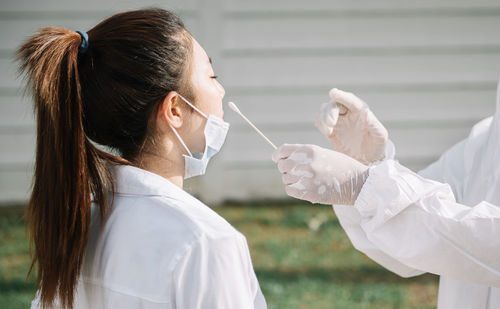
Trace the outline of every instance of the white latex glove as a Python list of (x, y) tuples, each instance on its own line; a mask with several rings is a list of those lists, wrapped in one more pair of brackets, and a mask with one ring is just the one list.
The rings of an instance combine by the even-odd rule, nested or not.
[(315, 203), (353, 205), (368, 175), (368, 167), (352, 158), (341, 153), (314, 145), (292, 144), (284, 144), (275, 151), (272, 156), (273, 161), (277, 163), (279, 171), (282, 173), (282, 180), (285, 185), (285, 191), (289, 196)]
[(315, 123), (316, 127), (329, 139), (335, 150), (339, 151), (352, 157), (365, 164), (372, 163), (384, 159), (385, 146), (388, 139), (388, 132), (371, 111), (366, 103), (353, 94), (334, 88), (329, 93), (332, 102), (322, 104), (319, 115), (317, 117)]

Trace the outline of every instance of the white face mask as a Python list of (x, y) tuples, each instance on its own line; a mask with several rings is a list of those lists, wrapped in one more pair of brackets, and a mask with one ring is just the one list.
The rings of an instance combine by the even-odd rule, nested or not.
[(218, 153), (224, 143), (229, 127), (229, 123), (223, 121), (222, 119), (212, 115), (207, 116), (200, 110), (183, 97), (179, 95), (179, 97), (204, 117), (207, 121), (204, 129), (205, 141), (205, 149), (203, 153), (198, 153), (192, 154), (176, 130), (170, 125), (171, 128), (189, 155), (182, 155), (185, 159), (185, 168), (184, 179), (186, 179), (205, 174), (208, 163), (213, 156)]

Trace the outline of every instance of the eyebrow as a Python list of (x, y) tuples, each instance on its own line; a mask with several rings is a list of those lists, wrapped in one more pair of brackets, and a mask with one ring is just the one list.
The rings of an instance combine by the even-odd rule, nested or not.
[(212, 65), (212, 59), (209, 57), (208, 57), (210, 65), (211, 63)]

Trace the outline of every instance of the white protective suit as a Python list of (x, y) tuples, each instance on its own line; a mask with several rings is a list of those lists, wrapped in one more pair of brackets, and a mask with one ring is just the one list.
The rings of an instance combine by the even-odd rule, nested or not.
[[(264, 309), (266, 304), (255, 275), (245, 237), (211, 209), (189, 194), (159, 175), (131, 166), (118, 166), (114, 168), (115, 192), (112, 211), (101, 231), (97, 208), (93, 209), (91, 231), (75, 296), (74, 308), (102, 309), (106, 308), (133, 309), (179, 308)], [(40, 308), (38, 296), (32, 303), (32, 308)], [(51, 308), (61, 308), (56, 304)]]
[(333, 206), (341, 224), (355, 247), (383, 266), (401, 276), (408, 277), (428, 272), (440, 275), (438, 309), (487, 309), (500, 308), (500, 83), (498, 84), (496, 114), (476, 124), (468, 137), (443, 154), (439, 160), (417, 174), (409, 170), (392, 160), (387, 160), (370, 168), (368, 177), (353, 207), (349, 206)]

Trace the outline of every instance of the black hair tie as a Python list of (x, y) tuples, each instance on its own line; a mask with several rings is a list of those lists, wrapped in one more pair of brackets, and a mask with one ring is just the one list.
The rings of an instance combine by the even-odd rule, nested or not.
[(88, 35), (86, 32), (79, 31), (75, 31), (81, 36), (82, 41), (79, 47), (79, 55), (81, 55), (85, 54), (88, 49), (89, 46)]

